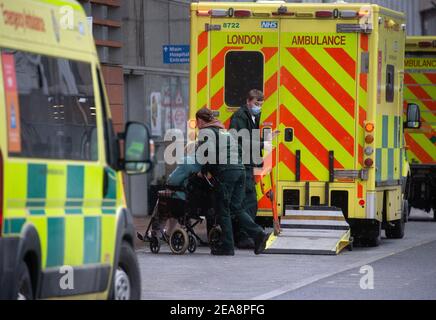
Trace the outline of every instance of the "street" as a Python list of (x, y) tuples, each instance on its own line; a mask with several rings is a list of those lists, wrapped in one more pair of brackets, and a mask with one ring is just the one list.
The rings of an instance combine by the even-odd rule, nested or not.
[[(432, 221), (430, 215), (418, 210), (412, 209), (411, 220), (406, 225), (406, 236), (400, 240), (389, 240), (383, 237), (381, 245), (375, 248), (356, 248), (352, 251), (345, 250), (337, 256), (283, 255), (270, 255), (264, 254), (257, 256), (250, 250), (237, 250), (234, 257), (224, 257), (210, 256), (208, 247), (199, 247), (194, 254), (187, 253), (181, 256), (177, 256), (171, 253), (168, 245), (162, 245), (160, 254), (152, 254), (147, 246), (137, 250), (138, 258), (142, 274), (142, 299), (175, 299), (179, 300), (204, 299), (253, 299), (257, 300), (276, 299), (420, 299), (436, 299), (436, 223)], [(366, 281), (372, 272), (373, 284)]]

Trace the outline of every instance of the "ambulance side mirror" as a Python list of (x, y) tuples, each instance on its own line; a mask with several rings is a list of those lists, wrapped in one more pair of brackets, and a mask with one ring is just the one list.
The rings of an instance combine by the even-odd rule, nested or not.
[(419, 129), (421, 126), (420, 110), (418, 105), (413, 103), (411, 103), (407, 105), (407, 116), (406, 121), (404, 125), (404, 128), (415, 129)]
[(128, 175), (148, 173), (147, 172), (151, 170), (152, 164), (150, 157), (150, 141), (148, 128), (144, 124), (136, 122), (127, 122), (124, 134), (124, 169)]

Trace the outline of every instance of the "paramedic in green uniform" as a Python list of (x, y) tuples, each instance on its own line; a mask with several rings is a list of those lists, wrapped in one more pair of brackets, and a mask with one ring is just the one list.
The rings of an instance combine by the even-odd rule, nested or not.
[(243, 204), (245, 193), (245, 169), (241, 162), (241, 153), (240, 148), (221, 122), (215, 118), (212, 111), (206, 108), (202, 108), (196, 114), (197, 127), (200, 129), (199, 134), (199, 146), (196, 153), (197, 160), (203, 164), (202, 171), (203, 175), (212, 175), (220, 182), (216, 192), (216, 197), (218, 220), (222, 230), (222, 245), (217, 250), (212, 250), (211, 254), (216, 255), (234, 255), (234, 245), (232, 225), (232, 218), (237, 220), (239, 228), (243, 229), (255, 242), (254, 251), (257, 255), (264, 250), (269, 235), (262, 230), (245, 211)]
[[(254, 167), (262, 167), (262, 163), (258, 163), (261, 158), (261, 151), (263, 148), (263, 142), (260, 138), (260, 131), (258, 134), (254, 134), (253, 130), (260, 130), (260, 122), (261, 110), (264, 99), (263, 93), (260, 90), (252, 89), (247, 94), (246, 104), (240, 107), (231, 117), (229, 129), (234, 129), (238, 131), (245, 129), (248, 130), (250, 138), (250, 149), (243, 149), (244, 143), (241, 147), (243, 152), (248, 154), (249, 163), (244, 162), (246, 179), (245, 180), (245, 194), (243, 202), (245, 210), (255, 222), (258, 208), (257, 196), (255, 187), (254, 172)], [(235, 233), (235, 243), (238, 248), (252, 248), (254, 244), (253, 240), (242, 230)], [(253, 159), (252, 154), (253, 151), (258, 152), (259, 158), (257, 159)], [(279, 132), (275, 131), (272, 136), (274, 138)]]

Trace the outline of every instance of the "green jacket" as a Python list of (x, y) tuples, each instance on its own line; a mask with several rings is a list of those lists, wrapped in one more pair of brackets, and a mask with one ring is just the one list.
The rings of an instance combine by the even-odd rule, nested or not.
[[(247, 106), (243, 104), (232, 116), (230, 122), (229, 129), (237, 129), (235, 130), (247, 129), (250, 133), (251, 146), (259, 150), (259, 155), (261, 158), (261, 152), (264, 146), (262, 139), (256, 139), (256, 141), (253, 140), (253, 130), (260, 128), (260, 114), (255, 117), (255, 121), (253, 122), (252, 116)], [(257, 166), (262, 166), (262, 164), (255, 164), (252, 156), (251, 149), (244, 149), (241, 141), (239, 141), (243, 153), (249, 152), (250, 156), (250, 163), (244, 163), (245, 166), (252, 167)]]
[[(199, 144), (197, 150), (197, 161), (203, 164), (202, 172), (208, 172), (215, 174), (225, 170), (244, 169), (241, 160), (241, 151), (240, 147), (227, 130), (216, 127), (209, 127), (200, 130), (199, 137)], [(214, 136), (214, 139), (208, 139), (208, 136)], [(204, 153), (205, 159), (199, 159)], [(224, 161), (220, 162), (220, 155)], [(211, 159), (211, 161), (206, 161), (207, 159)], [(232, 145), (236, 147), (232, 148)]]

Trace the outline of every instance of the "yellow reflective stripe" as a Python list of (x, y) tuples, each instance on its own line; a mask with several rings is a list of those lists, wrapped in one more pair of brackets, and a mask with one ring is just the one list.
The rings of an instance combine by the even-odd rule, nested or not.
[[(207, 78), (208, 80), (206, 84), (197, 94), (197, 109), (199, 109), (204, 106), (208, 105), (209, 80), (210, 74), (209, 55), (209, 47), (206, 47), (197, 57), (197, 73), (196, 75), (191, 75), (197, 77), (197, 74), (205, 68), (206, 66), (207, 68)], [(197, 86), (195, 86), (195, 91), (197, 91)], [(198, 35), (196, 41), (198, 41)]]
[(284, 163), (280, 162), (279, 161), (278, 168), (278, 172), (280, 172), (280, 174), (278, 180), (281, 181), (285, 181), (289, 182), (289, 180), (295, 180), (295, 175)]
[(434, 161), (436, 161), (436, 146), (423, 134), (415, 134), (414, 136), (413, 134), (413, 139), (431, 156)]
[[(354, 136), (354, 131), (355, 121), (347, 112), (323, 87), (317, 80), (313, 78), (311, 74), (286, 50), (284, 58), (287, 63), (283, 65), (289, 70), (292, 70), (292, 75), (306, 88), (307, 88), (313, 97), (324, 106), (329, 106), (326, 109), (329, 113), (343, 125), (344, 129), (352, 136)], [(281, 87), (281, 92), (288, 91)]]
[[(409, 102), (414, 102), (418, 104), (421, 110), (421, 115), (423, 119), (427, 122), (433, 123), (436, 122), (436, 114), (435, 114), (418, 98), (406, 87), (404, 89), (404, 98)], [(410, 100), (415, 100), (413, 101), (408, 101)]]
[[(309, 53), (327, 72), (329, 74), (334, 77), (334, 78), (338, 83), (350, 96), (354, 98), (356, 91), (356, 83), (344, 69), (322, 48), (312, 47), (308, 47), (304, 49), (306, 49)], [(353, 59), (354, 55), (350, 54)], [(344, 49), (346, 47), (340, 47)]]
[[(335, 159), (345, 167), (343, 168), (349, 168), (354, 166), (354, 159), (334, 137), (320, 124), (315, 116), (309, 111), (288, 91), (283, 86), (281, 92), (283, 101), (289, 101), (290, 106), (289, 109), (299, 121), (305, 125), (309, 131), (313, 134), (315, 138), (319, 138), (318, 141), (328, 150), (335, 150)], [(313, 167), (309, 165), (311, 172)], [(283, 132), (284, 128), (280, 130)], [(294, 135), (298, 133), (294, 133)]]
[(47, 166), (47, 171), (46, 204), (45, 211), (47, 216), (58, 216), (64, 213), (65, 201), (66, 197), (67, 179), (66, 165), (53, 164), (49, 163)]
[(101, 212), (102, 201), (103, 191), (103, 168), (98, 165), (86, 165), (85, 168), (84, 198), (83, 211), (84, 215), (94, 215), (98, 212)]
[[(306, 167), (310, 168), (310, 172), (319, 180), (325, 180), (325, 177), (328, 176), (328, 170), (324, 166), (312, 152), (294, 135), (294, 140), (292, 141), (292, 145), (293, 149), (297, 150), (301, 150), (301, 163), (305, 165)], [(285, 129), (285, 127), (282, 123), (279, 128), (283, 133)]]
[[(4, 185), (7, 186), (4, 190), (4, 198), (6, 211), (4, 213), (4, 218), (9, 217), (22, 216), (26, 215), (26, 211), (27, 185), (27, 163), (17, 163), (5, 162), (5, 178)], [(13, 211), (9, 210), (13, 208)]]
[(81, 215), (65, 215), (65, 251), (64, 264), (73, 266), (77, 266), (83, 264), (84, 240), (84, 216), (80, 214)]
[(101, 229), (102, 233), (101, 238), (101, 257), (100, 261), (104, 263), (113, 263), (114, 254), (115, 250), (116, 230), (116, 222), (115, 215), (110, 216), (108, 215), (103, 215), (101, 219)]
[(387, 129), (388, 135), (388, 148), (394, 148), (394, 141), (395, 137), (394, 126), (394, 116), (388, 116), (388, 131)]

